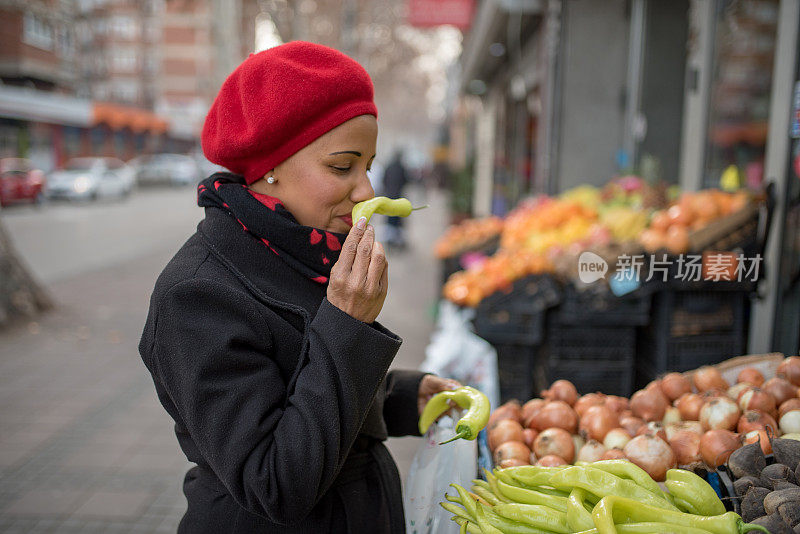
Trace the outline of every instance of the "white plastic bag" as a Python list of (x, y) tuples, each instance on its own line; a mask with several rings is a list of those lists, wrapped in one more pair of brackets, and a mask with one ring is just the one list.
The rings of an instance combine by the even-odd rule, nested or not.
[(452, 495), (456, 491), (448, 486), (453, 482), (467, 488), (471, 487), (471, 480), (476, 477), (476, 442), (460, 439), (444, 445), (438, 444), (452, 437), (455, 432), (455, 421), (447, 415), (432, 426), (422, 440), (413, 459), (405, 485), (404, 504), (406, 523), (406, 533), (413, 534), (458, 533), (458, 526), (450, 519), (452, 515), (439, 506), (449, 489)]
[(496, 351), (489, 343), (473, 332), (471, 320), (475, 310), (460, 308), (447, 301), (442, 301), (439, 306), (439, 318), (436, 329), (426, 350), (426, 358), (420, 366), (420, 370), (455, 379), (463, 384), (472, 386), (484, 393), (489, 399), (493, 408), (499, 405), (499, 389)]

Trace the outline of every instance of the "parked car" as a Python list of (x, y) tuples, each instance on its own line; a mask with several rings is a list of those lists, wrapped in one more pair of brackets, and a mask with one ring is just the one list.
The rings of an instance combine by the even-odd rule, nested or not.
[(0, 205), (5, 207), (10, 204), (18, 202), (32, 202), (37, 203), (42, 200), (45, 177), (43, 172), (35, 167), (30, 160), (21, 158), (2, 158), (0, 162)]
[(62, 198), (72, 200), (95, 200), (99, 198), (114, 197), (125, 197), (130, 194), (134, 186), (133, 170), (126, 164), (119, 159), (107, 157), (82, 157), (69, 160), (63, 170), (55, 171), (49, 176), (45, 190), (48, 198)]
[(141, 156), (135, 158), (128, 163), (135, 169), (136, 184), (145, 185), (164, 184), (177, 186), (195, 184), (201, 179), (201, 174), (197, 164), (192, 157), (179, 154), (162, 153), (153, 155)]

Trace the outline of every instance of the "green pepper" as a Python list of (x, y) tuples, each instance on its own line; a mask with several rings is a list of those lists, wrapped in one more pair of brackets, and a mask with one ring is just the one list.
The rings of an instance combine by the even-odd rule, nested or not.
[(569, 527), (575, 531), (590, 529), (594, 526), (591, 514), (584, 505), (585, 490), (578, 488), (574, 488), (571, 493), (567, 501), (567, 523)]
[(458, 516), (450, 518), (460, 526), (460, 532), (466, 532), (469, 534), (483, 534), (483, 532), (476, 523), (468, 521), (463, 518)]
[(470, 516), (468, 512), (463, 508), (451, 502), (439, 502), (440, 506), (449, 512), (456, 516), (461, 517), (467, 520), (474, 521), (475, 518)]
[(484, 510), (483, 506), (478, 505), (476, 511), (477, 509), (477, 515), (476, 519), (478, 525), (484, 534), (505, 534), (501, 530), (497, 528), (490, 524), (487, 518), (487, 515)]
[(490, 405), (488, 397), (476, 389), (468, 386), (463, 386), (455, 390), (437, 393), (427, 403), (419, 420), (419, 429), (421, 434), (425, 434), (433, 422), (450, 408), (448, 401), (453, 401), (460, 407), (468, 411), (456, 423), (456, 435), (452, 438), (441, 443), (445, 444), (460, 438), (470, 440), (476, 439), (478, 434), (488, 423), (490, 412)]
[(450, 486), (455, 488), (458, 493), (461, 503), (467, 511), (472, 517), (476, 517), (476, 511), (478, 504), (467, 492), (464, 488), (457, 484), (450, 484)]
[(603, 498), (595, 507), (592, 513), (593, 520), (599, 534), (615, 534), (619, 533), (614, 523), (647, 522), (665, 523), (679, 527), (692, 527), (706, 530), (713, 534), (740, 534), (751, 531), (769, 532), (763, 527), (744, 523), (739, 515), (731, 512), (715, 516), (701, 516), (663, 509), (645, 504), (633, 499), (611, 495)]
[(383, 196), (379, 196), (356, 204), (352, 210), (352, 219), (354, 224), (362, 217), (366, 217), (368, 224), (371, 217), (374, 213), (384, 214), (390, 216), (406, 217), (410, 215), (413, 209), (410, 201), (404, 198), (392, 199)]
[(494, 512), (494, 507), (488, 507), (480, 505), (487, 521), (495, 528), (506, 534), (551, 534), (550, 530), (544, 530), (528, 524), (511, 520), (501, 516)]
[(541, 505), (537, 505), (514, 503), (503, 503), (493, 507), (493, 511), (504, 518), (521, 523), (524, 523), (551, 532), (562, 534), (568, 534), (572, 531), (567, 524), (566, 513)]
[(709, 515), (707, 514), (702, 514), (693, 504), (678, 497), (674, 497), (674, 503), (679, 510), (683, 512), (688, 513), (695, 515)]
[(563, 512), (567, 512), (567, 499), (563, 497), (559, 497), (545, 494), (534, 490), (520, 488), (506, 483), (498, 479), (497, 486), (501, 493), (513, 502), (525, 504), (538, 505), (542, 505)]
[(693, 472), (681, 469), (671, 469), (667, 471), (665, 484), (678, 503), (680, 499), (696, 510), (698, 514), (709, 516), (723, 514), (727, 510), (717, 494), (709, 484), (699, 476)]
[(602, 470), (622, 478), (629, 479), (658, 496), (664, 499), (664, 495), (658, 484), (650, 477), (648, 473), (633, 463), (627, 460), (603, 460), (591, 464), (591, 467)]
[(551, 483), (555, 488), (571, 488), (578, 487), (599, 497), (613, 495), (635, 499), (643, 503), (664, 509), (677, 511), (676, 507), (663, 498), (654, 494), (630, 480), (624, 479), (610, 473), (589, 467), (571, 467), (552, 476)]
[(511, 502), (508, 498), (504, 496), (497, 486), (498, 482), (497, 478), (489, 471), (486, 469), (484, 469), (485, 476), (493, 494), (502, 502)]
[(484, 487), (480, 486), (473, 486), (472, 491), (482, 498), (491, 505), (493, 506), (501, 502), (490, 490)]
[[(642, 522), (638, 523), (631, 523), (619, 524), (615, 526), (617, 534), (652, 534), (656, 533), (661, 534), (710, 534), (709, 531), (692, 527), (671, 525), (666, 523), (656, 522)], [(593, 528), (576, 533), (579, 534), (597, 534), (600, 532), (597, 528)]]

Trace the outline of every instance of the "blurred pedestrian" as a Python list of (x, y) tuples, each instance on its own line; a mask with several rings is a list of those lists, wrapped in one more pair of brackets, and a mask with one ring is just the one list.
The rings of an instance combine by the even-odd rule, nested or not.
[[(402, 161), (403, 154), (401, 150), (397, 150), (394, 154), (390, 162), (385, 169), (383, 177), (384, 195), (390, 198), (399, 198), (403, 196), (403, 191), (409, 181), (409, 175)], [(403, 230), (403, 218), (399, 217), (388, 217), (387, 224), (388, 224), (387, 241), (388, 245), (402, 249), (406, 247), (406, 242)]]
[(193, 466), (183, 480), (188, 507), (178, 533), (251, 534), (307, 532), (405, 533), (400, 480), (395, 463), (383, 443), (388, 436), (417, 435), (418, 414), (431, 394), (457, 386), (456, 382), (414, 371), (387, 371), (402, 340), (376, 321), (389, 288), (385, 252), (364, 217), (354, 225), (349, 215), (354, 205), (375, 195), (366, 175), (376, 149), (377, 125), (372, 83), (365, 69), (344, 54), (324, 46), (295, 41), (250, 56), (226, 79), (207, 117), (201, 138), (207, 159), (232, 171), (213, 174), (198, 186), (198, 203), (206, 210), (196, 232), (175, 255), (157, 280), (139, 349), (163, 406), (174, 420), (178, 442)]

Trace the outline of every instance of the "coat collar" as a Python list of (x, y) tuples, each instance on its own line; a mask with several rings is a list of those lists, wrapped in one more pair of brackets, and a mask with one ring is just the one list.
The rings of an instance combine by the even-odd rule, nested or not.
[(252, 283), (269, 297), (287, 305), (298, 305), (308, 313), (310, 317), (314, 316), (327, 292), (327, 285), (322, 285), (312, 281), (290, 267), (252, 235), (244, 230), (235, 219), (223, 210), (215, 207), (207, 207), (205, 211), (205, 219), (198, 224), (198, 231)]

